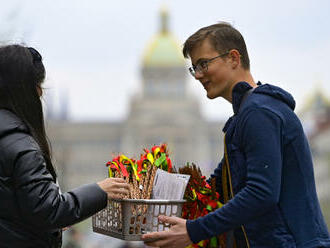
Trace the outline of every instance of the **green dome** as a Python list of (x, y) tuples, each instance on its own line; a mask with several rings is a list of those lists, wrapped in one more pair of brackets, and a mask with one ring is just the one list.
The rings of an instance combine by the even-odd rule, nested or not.
[(144, 66), (183, 66), (185, 62), (184, 63), (184, 58), (181, 52), (178, 44), (172, 36), (168, 33), (161, 33), (156, 36), (147, 48), (144, 58), (143, 62)]
[(180, 48), (179, 43), (168, 30), (167, 25), (168, 20), (168, 16), (167, 11), (163, 10), (161, 13), (161, 31), (155, 36), (147, 47), (143, 59), (143, 65), (149, 67), (154, 67), (163, 66), (167, 67), (174, 66), (184, 66), (185, 62)]

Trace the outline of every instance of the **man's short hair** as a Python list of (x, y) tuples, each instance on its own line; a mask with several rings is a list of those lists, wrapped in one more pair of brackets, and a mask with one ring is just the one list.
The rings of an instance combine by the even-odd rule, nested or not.
[(250, 66), (249, 58), (245, 42), (243, 37), (240, 32), (233, 27), (233, 26), (225, 22), (221, 22), (216, 24), (201, 28), (196, 32), (188, 38), (184, 44), (183, 50), (183, 54), (185, 58), (189, 57), (192, 51), (196, 46), (201, 44), (204, 40), (208, 39), (213, 46), (215, 50), (219, 52), (219, 54), (224, 53), (233, 49), (238, 50), (241, 56), (241, 64), (244, 69), (249, 70)]

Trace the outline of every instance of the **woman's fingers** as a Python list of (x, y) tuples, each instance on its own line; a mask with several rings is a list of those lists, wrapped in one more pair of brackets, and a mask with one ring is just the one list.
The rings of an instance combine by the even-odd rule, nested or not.
[(115, 194), (121, 194), (128, 195), (129, 193), (130, 192), (126, 189), (120, 188), (116, 189), (113, 189), (111, 192)]
[[(124, 180), (120, 178), (108, 178), (100, 182), (98, 182), (98, 184), (102, 190), (104, 190), (107, 194), (109, 199), (110, 198), (114, 198), (114, 195), (116, 195), (115, 199), (116, 198), (122, 198), (123, 196), (127, 196), (129, 193), (129, 184), (126, 183), (125, 180)], [(121, 197), (117, 197), (117, 195), (121, 195)]]
[(129, 190), (129, 184), (125, 183), (127, 182), (121, 183), (115, 182), (113, 184), (115, 189), (116, 188), (124, 188), (128, 190)]
[(116, 178), (112, 177), (114, 178), (109, 178), (110, 180), (115, 181), (121, 183), (126, 183), (126, 181), (122, 178)]
[(111, 194), (107, 196), (111, 199), (123, 199), (125, 196), (123, 194), (119, 194), (113, 193), (115, 194)]

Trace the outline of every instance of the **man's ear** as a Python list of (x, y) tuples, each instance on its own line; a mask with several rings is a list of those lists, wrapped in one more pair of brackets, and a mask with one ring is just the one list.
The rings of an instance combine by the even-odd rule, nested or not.
[(230, 51), (228, 57), (229, 57), (232, 63), (232, 68), (235, 69), (241, 64), (241, 56), (238, 50), (237, 49), (233, 49), (231, 50)]

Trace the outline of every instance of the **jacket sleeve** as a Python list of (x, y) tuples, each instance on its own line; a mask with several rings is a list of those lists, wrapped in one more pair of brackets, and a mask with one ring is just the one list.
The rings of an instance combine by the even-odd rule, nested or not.
[(17, 201), (22, 218), (33, 226), (47, 230), (69, 226), (85, 219), (107, 206), (107, 194), (95, 183), (82, 186), (66, 193), (61, 194), (58, 187), (54, 182), (52, 177), (46, 168), (46, 164), (44, 159), (40, 152), (41, 151), (31, 150), (20, 155), (16, 160), (14, 172), (14, 179)]
[(246, 156), (247, 170), (246, 186), (232, 199), (221, 208), (203, 217), (193, 220), (188, 220), (186, 225), (191, 240), (195, 243), (200, 241), (236, 228), (248, 222), (252, 219), (266, 212), (276, 204), (278, 203), (280, 194), (282, 161), (281, 148), (281, 120), (276, 114), (264, 109), (251, 109), (241, 123), (241, 144), (244, 150)]

